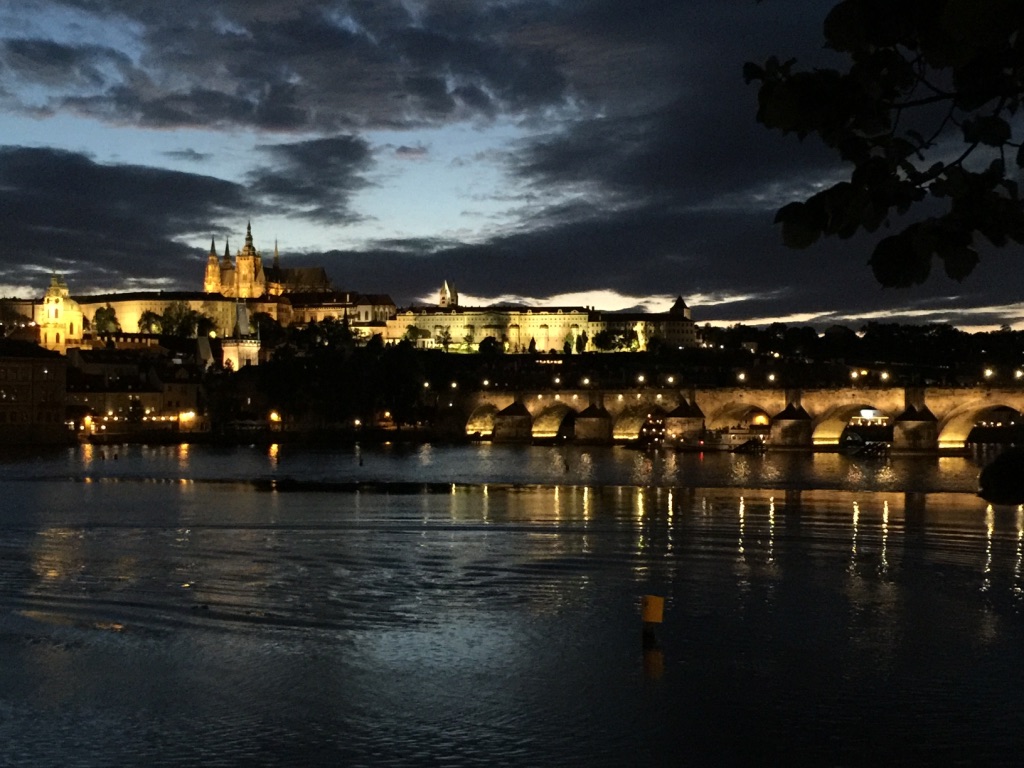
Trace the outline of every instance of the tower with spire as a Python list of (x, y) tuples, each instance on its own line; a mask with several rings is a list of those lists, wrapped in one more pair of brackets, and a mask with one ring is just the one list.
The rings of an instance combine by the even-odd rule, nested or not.
[(260, 252), (254, 246), (250, 222), (247, 226), (244, 246), (232, 260), (229, 242), (226, 238), (223, 257), (218, 260), (215, 248), (215, 243), (212, 239), (204, 277), (204, 292), (209, 293), (218, 293), (229, 298), (259, 298), (267, 293), (267, 283)]
[(251, 229), (251, 222), (248, 222), (246, 232), (245, 243), (241, 251), (236, 255), (235, 264), (235, 286), (234, 295), (238, 298), (258, 298), (266, 292), (266, 281), (263, 269), (261, 255), (254, 247)]
[(221, 288), (221, 266), (216, 252), (214, 239), (211, 239), (211, 244), (206, 267), (204, 279), (204, 291), (207, 293), (219, 293)]
[(448, 307), (454, 308), (458, 306), (458, 294), (454, 289), (450, 288), (448, 283), (445, 280), (440, 291), (439, 300), (439, 306), (447, 308)]

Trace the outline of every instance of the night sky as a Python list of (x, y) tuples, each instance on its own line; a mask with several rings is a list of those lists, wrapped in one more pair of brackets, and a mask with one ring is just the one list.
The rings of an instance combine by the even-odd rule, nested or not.
[(743, 83), (742, 64), (777, 54), (808, 67), (840, 62), (823, 44), (821, 24), (832, 2), (815, 0), (356, 0), (341, 3), (294, 0), (20, 0), (0, 7), (0, 296), (40, 297), (52, 272), (62, 273), (75, 294), (117, 290), (200, 289), (209, 241), (238, 250), (250, 219), (256, 244), (267, 260), (278, 241), (283, 266), (323, 265), (338, 289), (390, 294), (399, 305), (434, 299), (443, 280), (453, 283), (465, 305), (500, 301), (663, 310), (681, 293), (699, 321), (863, 326), (866, 321), (951, 322), (970, 330), (1007, 324), (1024, 328), (1018, 247), (986, 253), (974, 274), (959, 284), (936, 270), (927, 283), (911, 290), (882, 289), (866, 263), (877, 236), (822, 241), (806, 251), (787, 250), (772, 219), (778, 207), (846, 174), (819, 142), (772, 133), (756, 122), (756, 86)]

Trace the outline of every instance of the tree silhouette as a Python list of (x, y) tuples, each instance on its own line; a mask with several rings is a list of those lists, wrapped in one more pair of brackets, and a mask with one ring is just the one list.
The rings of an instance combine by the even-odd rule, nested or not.
[(139, 332), (151, 334), (154, 333), (160, 333), (162, 329), (162, 316), (151, 310), (145, 310), (140, 314), (139, 323)]
[(938, 259), (949, 277), (962, 281), (979, 262), (978, 248), (984, 239), (996, 246), (1024, 242), (1024, 209), (1015, 175), (1024, 165), (1023, 127), (1019, 115), (1024, 89), (1024, 4), (1016, 0), (844, 0), (835, 5), (823, 23), (826, 46), (850, 58), (848, 69), (796, 70), (794, 60), (769, 59), (764, 65), (749, 63), (743, 68), (746, 82), (759, 82), (757, 119), (767, 127), (804, 138), (814, 133), (852, 167), (851, 176), (805, 199), (785, 205), (775, 217), (787, 246), (805, 248), (822, 236), (850, 237), (859, 231), (875, 232), (914, 209), (919, 215), (877, 243), (869, 262), (876, 278), (882, 285), (906, 287), (927, 280), (933, 259)]
[(450, 329), (445, 328), (435, 336), (435, 342), (442, 347), (445, 352), (447, 352), (453, 341)]
[(92, 325), (93, 329), (96, 333), (114, 333), (120, 331), (121, 327), (116, 315), (116, 311), (108, 304), (107, 306), (98, 308), (95, 313)]

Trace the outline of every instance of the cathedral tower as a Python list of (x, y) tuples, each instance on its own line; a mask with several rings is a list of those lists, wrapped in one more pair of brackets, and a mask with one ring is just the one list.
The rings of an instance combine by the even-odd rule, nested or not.
[(221, 289), (221, 272), (219, 259), (215, 251), (214, 239), (211, 239), (211, 245), (206, 268), (204, 280), (204, 291), (207, 293), (219, 293)]
[(251, 223), (248, 223), (244, 248), (236, 255), (235, 266), (235, 296), (239, 298), (256, 298), (262, 296), (266, 290), (266, 279), (263, 271), (261, 254), (254, 247), (251, 229)]
[(449, 307), (453, 308), (458, 306), (458, 297), (457, 292), (449, 287), (447, 281), (445, 281), (440, 291), (439, 302), (439, 307)]

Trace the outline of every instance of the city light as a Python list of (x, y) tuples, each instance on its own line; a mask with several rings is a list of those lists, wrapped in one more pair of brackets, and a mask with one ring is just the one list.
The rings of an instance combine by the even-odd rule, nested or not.
[(986, 368), (984, 371), (984, 376), (987, 380), (988, 379), (992, 378), (995, 374), (995, 370), (991, 368)]
[(269, 414), (269, 418), (270, 422), (274, 423), (278, 423), (282, 420), (280, 414), (276, 411), (271, 411)]

